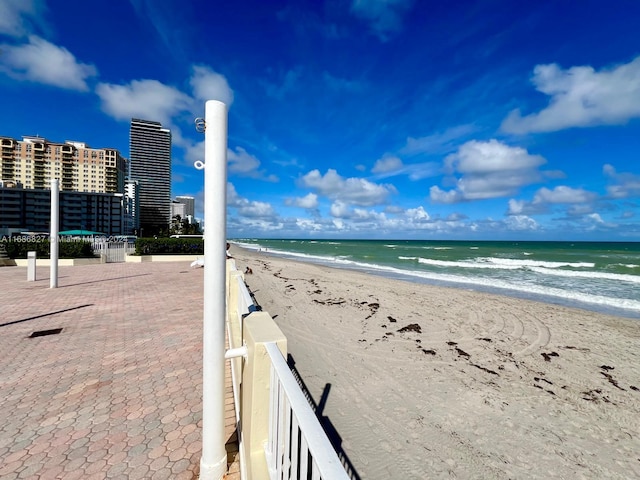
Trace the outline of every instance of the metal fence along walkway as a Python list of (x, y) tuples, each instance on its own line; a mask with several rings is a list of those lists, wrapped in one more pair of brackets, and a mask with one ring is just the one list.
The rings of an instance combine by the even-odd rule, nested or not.
[(127, 242), (94, 242), (92, 246), (93, 252), (97, 255), (105, 255), (106, 259), (106, 263), (114, 263), (125, 262), (126, 256), (127, 254), (131, 254), (135, 252), (135, 245)]

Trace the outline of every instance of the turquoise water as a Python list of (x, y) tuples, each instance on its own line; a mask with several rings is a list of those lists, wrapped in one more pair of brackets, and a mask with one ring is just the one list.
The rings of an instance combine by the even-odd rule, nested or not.
[(262, 251), (268, 254), (342, 268), (352, 269), (410, 281), (460, 287), (521, 297), (640, 319), (640, 242), (554, 242), (458, 241), (301, 240), (238, 239), (234, 242), (245, 248)]

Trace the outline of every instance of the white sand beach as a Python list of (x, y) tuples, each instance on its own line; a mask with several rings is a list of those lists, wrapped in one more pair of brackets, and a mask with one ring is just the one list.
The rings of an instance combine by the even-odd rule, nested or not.
[(244, 279), (263, 309), (270, 313), (288, 338), (288, 350), (328, 426), (340, 436), (340, 447), (361, 479), (545, 479), (552, 478), (619, 479), (640, 478), (640, 321), (489, 294), (410, 283), (365, 274), (286, 260), (232, 246), (231, 252), (241, 272), (248, 266), (254, 271)]

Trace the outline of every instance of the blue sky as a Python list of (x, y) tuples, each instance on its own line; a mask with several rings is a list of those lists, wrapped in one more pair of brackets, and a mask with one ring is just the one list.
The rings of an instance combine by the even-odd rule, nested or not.
[(173, 195), (195, 195), (197, 216), (203, 217), (203, 173), (192, 166), (204, 157), (204, 137), (194, 129), (194, 119), (204, 115), (204, 101), (215, 98), (229, 105), (228, 171), (228, 237), (323, 238), (602, 240), (640, 241), (640, 2), (633, 0), (532, 1), (490, 0), (449, 2), (418, 0), (239, 1), (230, 2), (159, 0), (0, 0), (0, 136), (42, 135), (52, 141), (78, 140), (97, 148), (117, 148), (128, 158), (128, 131), (131, 116), (160, 121), (173, 132)]

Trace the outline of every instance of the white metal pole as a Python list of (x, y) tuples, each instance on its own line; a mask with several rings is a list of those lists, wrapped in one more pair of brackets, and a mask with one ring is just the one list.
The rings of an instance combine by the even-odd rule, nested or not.
[(58, 241), (59, 229), (59, 183), (57, 179), (51, 179), (51, 208), (50, 231), (50, 288), (58, 288), (58, 267), (59, 245)]
[(205, 172), (204, 179), (205, 200), (204, 213), (205, 223), (204, 246), (204, 307), (203, 330), (203, 400), (202, 455), (200, 463), (200, 480), (221, 480), (226, 472), (226, 454), (224, 432), (224, 403), (225, 381), (224, 375), (225, 357), (226, 249), (226, 194), (227, 172), (227, 106), (222, 102), (210, 100), (205, 103)]

